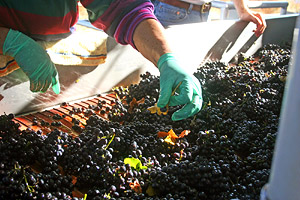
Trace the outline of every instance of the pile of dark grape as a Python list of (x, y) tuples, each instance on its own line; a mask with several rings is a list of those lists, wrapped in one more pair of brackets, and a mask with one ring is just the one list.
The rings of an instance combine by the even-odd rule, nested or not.
[(85, 127), (80, 135), (74, 138), (63, 132), (55, 130), (46, 135), (29, 129), (21, 131), (18, 125), (11, 120), (15, 117), (11, 114), (0, 116), (0, 199), (78, 199), (85, 200), (110, 199), (185, 200), (212, 200), (229, 199), (252, 200), (259, 199), (261, 188), (267, 183), (270, 172), (272, 156), (277, 132), (281, 106), (290, 55), (290, 47), (270, 44), (263, 47), (251, 58), (239, 57), (238, 63), (229, 65), (216, 61), (212, 61), (199, 68), (194, 75), (201, 81), (203, 96), (203, 105), (201, 111), (193, 117), (180, 121), (171, 121), (171, 115), (182, 106), (171, 107), (167, 110), (162, 110), (163, 114), (152, 113), (147, 109), (156, 103), (159, 95), (159, 78), (148, 73), (142, 74), (140, 83), (125, 88), (117, 87), (113, 91), (116, 95), (115, 103), (109, 114), (109, 122), (95, 114), (90, 116)]

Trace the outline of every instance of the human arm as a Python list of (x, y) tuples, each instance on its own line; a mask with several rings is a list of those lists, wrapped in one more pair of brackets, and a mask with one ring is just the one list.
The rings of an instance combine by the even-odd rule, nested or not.
[[(186, 70), (187, 66), (180, 64), (173, 53), (167, 40), (163, 27), (156, 18), (153, 13), (154, 6), (147, 0), (126, 1), (122, 0), (114, 0), (99, 18), (95, 18), (97, 11), (94, 6), (90, 6), (89, 1), (81, 0), (82, 5), (88, 9), (89, 19), (93, 25), (104, 30), (108, 35), (113, 36), (118, 43), (123, 44), (129, 44), (143, 55), (147, 59), (157, 66), (160, 72), (160, 94), (157, 105), (159, 107), (183, 105), (183, 108), (175, 112), (172, 116), (172, 121), (181, 120), (193, 116), (201, 109), (202, 103), (201, 88), (199, 80)], [(172, 95), (172, 91), (180, 84), (176, 91), (179, 95)], [(114, 17), (114, 13), (118, 13), (119, 14)]]
[(8, 55), (14, 58), (20, 67), (28, 77), (30, 81), (30, 90), (33, 92), (46, 92), (51, 85), (53, 90), (57, 95), (60, 91), (58, 78), (58, 74), (55, 67), (50, 58), (44, 49), (38, 44), (33, 40), (24, 34), (18, 31), (1, 27), (0, 30), (0, 53), (4, 55)]
[[(177, 60), (175, 55), (173, 54), (164, 32), (164, 29), (158, 21), (154, 19), (146, 19), (139, 24), (136, 28), (133, 35), (133, 40), (136, 47), (142, 55), (158, 67), (160, 74), (160, 95), (157, 104), (158, 107), (184, 105), (183, 108), (175, 112), (172, 116), (173, 121), (181, 120), (192, 116), (199, 112), (202, 106), (202, 92), (199, 80), (185, 69), (183, 65)], [(179, 85), (178, 89), (176, 91), (179, 95), (172, 96), (172, 91)]]
[(244, 21), (254, 22), (252, 23), (256, 24), (256, 28), (254, 31), (255, 35), (258, 37), (263, 33), (267, 26), (265, 20), (260, 13), (251, 11), (246, 4), (244, 0), (233, 0), (234, 4), (240, 19)]

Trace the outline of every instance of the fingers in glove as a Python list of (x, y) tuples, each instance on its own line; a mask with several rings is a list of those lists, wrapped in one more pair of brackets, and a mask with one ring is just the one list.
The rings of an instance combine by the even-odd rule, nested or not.
[(55, 93), (58, 94), (60, 93), (60, 85), (58, 75), (57, 73), (56, 76), (52, 77), (52, 88)]
[(35, 87), (36, 83), (35, 85), (31, 80), (30, 82), (30, 90), (33, 92), (37, 92), (36, 89), (36, 85)]
[(45, 93), (49, 88), (51, 84), (51, 82), (47, 79), (43, 84), (42, 82), (42, 86), (40, 91), (43, 93)]
[(193, 98), (193, 84), (191, 82), (185, 81), (179, 86), (177, 93), (178, 91), (178, 95), (175, 95), (170, 97), (169, 106), (175, 106), (185, 104), (191, 102)]
[(187, 104), (181, 109), (177, 111), (172, 115), (172, 119), (173, 121), (177, 121), (185, 119), (194, 115), (198, 113), (201, 109), (203, 101), (201, 97), (199, 95), (195, 95), (193, 101)]
[(170, 98), (172, 94), (172, 86), (170, 83), (169, 85), (163, 86), (161, 86), (161, 89), (159, 97), (157, 104), (158, 107), (162, 108), (166, 106), (169, 102)]
[(30, 90), (33, 92), (37, 92), (41, 91), (42, 85), (39, 81), (36, 81), (30, 80)]

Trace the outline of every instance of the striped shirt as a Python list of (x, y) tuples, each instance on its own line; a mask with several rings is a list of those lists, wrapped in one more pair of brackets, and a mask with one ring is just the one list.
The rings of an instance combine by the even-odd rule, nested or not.
[(156, 19), (153, 13), (154, 8), (150, 0), (0, 0), (0, 27), (4, 27), (20, 31), (21, 32), (36, 40), (52, 41), (64, 38), (70, 35), (74, 30), (74, 26), (77, 22), (79, 17), (78, 6), (79, 1), (87, 10), (91, 24), (97, 28), (101, 29), (107, 33), (110, 36), (114, 37), (119, 44), (129, 44), (135, 47), (132, 39), (133, 33), (137, 25), (144, 19)]

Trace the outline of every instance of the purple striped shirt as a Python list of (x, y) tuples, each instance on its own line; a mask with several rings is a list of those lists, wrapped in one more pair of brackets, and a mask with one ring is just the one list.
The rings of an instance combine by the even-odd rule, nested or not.
[(115, 32), (114, 37), (118, 43), (123, 44), (129, 44), (136, 49), (135, 45), (133, 41), (133, 33), (136, 27), (139, 23), (145, 19), (158, 19), (154, 16), (153, 12), (154, 8), (152, 3), (144, 3), (134, 9), (130, 12), (122, 19), (117, 28)]
[[(72, 30), (78, 19), (78, 0), (63, 0), (59, 1), (47, 0), (0, 0), (0, 11), (1, 15), (0, 20), (0, 27), (4, 27), (17, 30), (37, 40), (43, 40), (48, 41), (61, 39), (66, 37), (71, 34)], [(142, 20), (150, 18), (156, 19), (153, 13), (154, 8), (150, 0), (80, 0), (81, 4), (87, 9), (89, 16), (89, 20), (93, 26), (103, 30), (109, 35), (115, 38), (118, 43), (123, 44), (129, 44), (135, 47), (132, 37), (136, 27)]]

